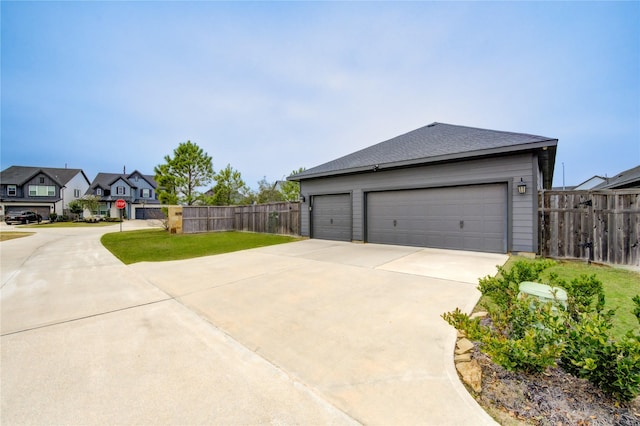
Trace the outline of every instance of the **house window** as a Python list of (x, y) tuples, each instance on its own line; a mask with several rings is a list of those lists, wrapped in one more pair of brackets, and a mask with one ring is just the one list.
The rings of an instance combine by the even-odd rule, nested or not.
[(43, 184), (45, 183), (45, 179), (44, 177), (40, 177), (39, 179), (39, 183)]
[(34, 197), (41, 197), (48, 196), (50, 197), (55, 196), (55, 186), (37, 185), (29, 185), (29, 196)]
[(116, 189), (116, 194), (119, 195), (125, 195), (125, 187), (123, 186), (117, 186)]
[(151, 197), (151, 193), (149, 188), (143, 188), (140, 190), (140, 194), (141, 198), (149, 198)]
[(16, 185), (8, 185), (7, 188), (7, 195), (10, 196), (16, 196), (17, 194), (17, 189)]
[(74, 198), (79, 198), (80, 196), (80, 190), (78, 189), (74, 189)]
[(101, 196), (102, 194), (102, 189), (100, 188), (96, 188), (96, 195)]

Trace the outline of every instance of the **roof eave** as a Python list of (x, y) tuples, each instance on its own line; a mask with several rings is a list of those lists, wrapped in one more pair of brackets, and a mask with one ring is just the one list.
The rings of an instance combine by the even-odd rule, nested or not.
[[(352, 174), (398, 168), (409, 167), (434, 163), (450, 162), (465, 159), (484, 157), (494, 155), (500, 155), (532, 151), (547, 150), (551, 148), (554, 153), (558, 142), (558, 139), (550, 139), (516, 146), (509, 146), (469, 152), (469, 151), (432, 157), (400, 161), (389, 163), (382, 163), (375, 165), (370, 165), (338, 170), (310, 174), (302, 176), (297, 174), (287, 177), (287, 180), (296, 181), (342, 175)], [(554, 164), (550, 164), (551, 178), (553, 175)], [(555, 155), (549, 156), (552, 160), (555, 164)]]

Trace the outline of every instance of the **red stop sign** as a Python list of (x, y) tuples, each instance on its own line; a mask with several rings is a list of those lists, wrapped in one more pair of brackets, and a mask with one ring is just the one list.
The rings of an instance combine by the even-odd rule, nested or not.
[(126, 205), (126, 204), (125, 200), (121, 199), (118, 199), (115, 204), (118, 209), (124, 209)]

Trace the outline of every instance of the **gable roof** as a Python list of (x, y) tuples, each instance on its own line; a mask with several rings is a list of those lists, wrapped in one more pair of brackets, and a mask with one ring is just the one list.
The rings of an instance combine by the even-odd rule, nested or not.
[(313, 178), (355, 173), (381, 169), (414, 166), (428, 163), (448, 161), (531, 150), (540, 150), (541, 168), (545, 177), (544, 186), (550, 188), (554, 168), (557, 139), (542, 136), (484, 129), (435, 122), (428, 125), (312, 168), (291, 176), (289, 180), (301, 180)]
[(640, 187), (640, 165), (633, 168), (624, 171), (613, 177), (604, 179), (606, 180), (592, 189), (613, 189), (636, 188)]
[(153, 176), (149, 175), (145, 175), (137, 171), (135, 171), (129, 174), (109, 173), (98, 173), (91, 184), (89, 189), (87, 193), (91, 192), (97, 187), (105, 189), (109, 187), (118, 180), (121, 179), (125, 181), (129, 186), (133, 188), (137, 188), (137, 185), (129, 179), (134, 175), (139, 175), (155, 188), (158, 187), (156, 183)]
[(40, 173), (44, 173), (57, 183), (60, 187), (64, 186), (79, 173), (81, 173), (86, 181), (89, 182), (89, 181), (82, 169), (55, 168), (51, 168), (24, 166), (12, 166), (0, 172), (0, 182), (3, 184), (9, 184), (22, 185), (24, 184)]
[(586, 190), (591, 189), (602, 183), (606, 181), (606, 178), (598, 175), (594, 175), (594, 176), (590, 178), (576, 186), (571, 188), (573, 190)]

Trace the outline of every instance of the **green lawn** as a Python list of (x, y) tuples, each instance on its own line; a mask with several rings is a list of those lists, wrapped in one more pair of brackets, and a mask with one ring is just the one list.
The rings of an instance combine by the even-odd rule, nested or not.
[(18, 238), (25, 237), (34, 234), (30, 232), (25, 232), (3, 231), (1, 232), (0, 233), (0, 242)]
[[(636, 295), (640, 294), (640, 273), (620, 268), (593, 264), (589, 265), (585, 262), (577, 261), (557, 261), (557, 264), (543, 271), (538, 281), (549, 284), (549, 275), (554, 272), (562, 279), (569, 281), (583, 274), (596, 276), (603, 284), (606, 300), (605, 309), (615, 309), (616, 313), (613, 319), (613, 325), (612, 334), (618, 338), (622, 336), (629, 330), (638, 328), (639, 324), (632, 312), (634, 305), (631, 299)], [(522, 257), (512, 256), (506, 264), (507, 268), (518, 260), (529, 260)]]
[(219, 232), (196, 234), (170, 234), (166, 231), (158, 229), (132, 231), (104, 234), (101, 240), (104, 246), (123, 262), (127, 264), (146, 261), (160, 261), (177, 260), (212, 255), (296, 241), (301, 238), (288, 236), (242, 232)]

